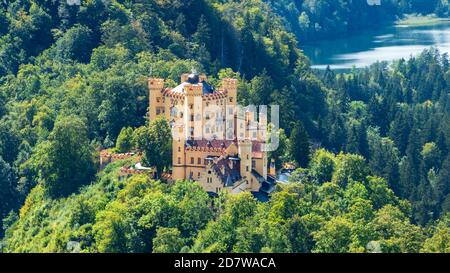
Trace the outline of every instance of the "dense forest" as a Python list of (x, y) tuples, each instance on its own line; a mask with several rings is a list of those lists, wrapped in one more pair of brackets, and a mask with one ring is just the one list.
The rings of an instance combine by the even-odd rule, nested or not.
[[(81, 1), (81, 6), (50, 0), (17, 0), (0, 3), (0, 186), (1, 250), (7, 252), (380, 252), (450, 252), (450, 118), (450, 62), (447, 56), (431, 49), (410, 60), (400, 60), (392, 64), (378, 63), (366, 69), (337, 74), (330, 70), (317, 72), (310, 69), (308, 60), (300, 49), (296, 36), (323, 37), (337, 30), (347, 33), (362, 15), (374, 18), (366, 9), (378, 8), (377, 15), (385, 18), (385, 11), (393, 18), (405, 12), (445, 12), (447, 1), (437, 1), (433, 8), (424, 1), (382, 1), (381, 7), (346, 5), (347, 1), (292, 1), (276, 7), (275, 1), (247, 0), (242, 1), (222, 0), (169, 1), (141, 0)], [(178, 83), (180, 74), (191, 71), (192, 67), (211, 76), (211, 83), (218, 84), (220, 79), (232, 76), (240, 79), (239, 98), (242, 104), (281, 104), (281, 148), (271, 154), (278, 164), (294, 161), (300, 167), (291, 178), (291, 184), (279, 186), (268, 203), (257, 202), (250, 194), (222, 195), (212, 200), (196, 183), (183, 181), (170, 185), (139, 175), (123, 181), (117, 178), (117, 169), (131, 161), (118, 161), (97, 174), (98, 150), (104, 148), (129, 149), (134, 146), (144, 150), (147, 162), (165, 162), (164, 158), (152, 158), (151, 141), (165, 133), (166, 124), (147, 124), (145, 119), (148, 105), (147, 77), (151, 75), (168, 79), (167, 86)], [(299, 18), (306, 13), (311, 27), (305, 32), (296, 30)], [(335, 16), (335, 9), (342, 10), (342, 16)]]
[(449, 174), (450, 160), (449, 148), (450, 133), (449, 60), (446, 54), (441, 55), (437, 50), (432, 49), (424, 52), (414, 59), (396, 61), (390, 67), (385, 63), (377, 63), (366, 69), (351, 72), (344, 75), (336, 75), (330, 70), (323, 72), (321, 77), (325, 85), (336, 91), (330, 93), (331, 102), (327, 115), (321, 120), (322, 132), (328, 132), (322, 138), (324, 146), (333, 151), (343, 151), (362, 155), (368, 159), (368, 164), (375, 174), (384, 178), (389, 182), (390, 187), (399, 197), (410, 200), (413, 204), (415, 221), (422, 225), (450, 211), (450, 178)]

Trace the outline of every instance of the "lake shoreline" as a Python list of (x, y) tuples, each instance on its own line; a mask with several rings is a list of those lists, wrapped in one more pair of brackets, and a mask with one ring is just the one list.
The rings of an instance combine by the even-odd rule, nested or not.
[(394, 27), (410, 27), (431, 26), (436, 26), (444, 24), (449, 24), (450, 20), (449, 18), (445, 18), (439, 17), (433, 14), (428, 15), (408, 14), (394, 22)]
[(367, 67), (374, 63), (386, 61), (389, 62), (400, 59), (408, 59), (413, 56), (416, 56), (425, 50), (433, 47), (438, 49), (441, 53), (450, 53), (450, 20), (447, 18), (441, 18), (430, 15), (426, 16), (413, 15), (409, 15), (393, 24), (374, 31), (366, 31), (360, 34), (349, 37), (305, 44), (301, 46), (306, 56), (310, 59), (312, 68), (321, 70), (326, 69), (329, 65), (332, 70), (337, 70), (341, 69), (346, 70), (354, 68), (358, 69)]

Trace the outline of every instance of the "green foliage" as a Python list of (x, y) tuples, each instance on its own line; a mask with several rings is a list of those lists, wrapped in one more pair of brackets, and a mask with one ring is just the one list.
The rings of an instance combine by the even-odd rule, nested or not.
[(188, 242), (189, 237), (196, 234), (197, 230), (203, 228), (211, 216), (208, 206), (208, 195), (201, 190), (199, 186), (188, 182), (181, 182), (174, 186), (168, 187), (142, 177), (137, 176), (127, 182), (127, 186), (118, 193), (117, 199), (107, 205), (106, 209), (98, 213), (93, 228), (98, 251), (103, 252), (142, 252), (179, 251), (182, 246), (181, 242)]
[(185, 244), (183, 239), (179, 230), (175, 228), (167, 228), (159, 227), (156, 231), (156, 235), (153, 241), (153, 253), (179, 253)]
[[(11, 215), (6, 222), (5, 251), (10, 252), (152, 252), (156, 253), (177, 252), (380, 252), (418, 252), (447, 251), (448, 224), (445, 219), (429, 230), (412, 223), (411, 211), (409, 203), (398, 199), (389, 188), (385, 179), (370, 176), (362, 177), (359, 168), (351, 168), (345, 171), (348, 177), (360, 177), (361, 183), (350, 180), (344, 187), (334, 183), (317, 183), (330, 168), (328, 164), (318, 165), (314, 163), (315, 172), (307, 171), (308, 177), (294, 183), (279, 187), (268, 203), (258, 202), (250, 193), (234, 194), (222, 193), (217, 199), (211, 199), (198, 184), (187, 181), (178, 181), (173, 186), (150, 180), (146, 176), (138, 175), (122, 181), (117, 180), (117, 170), (128, 161), (118, 161), (108, 166), (93, 184), (82, 188), (81, 192), (65, 198), (53, 199), (47, 197), (41, 184), (32, 190), (20, 212), (20, 219)], [(339, 161), (358, 161), (356, 156), (343, 154), (336, 156), (324, 150), (313, 155), (312, 162), (321, 162), (325, 158), (334, 161), (337, 167), (331, 171), (331, 176), (336, 178), (340, 166), (348, 166)]]
[(310, 147), (309, 138), (307, 133), (302, 123), (297, 121), (293, 126), (289, 140), (289, 144), (288, 149), (290, 157), (301, 167), (305, 167), (308, 165), (310, 156)]
[[(15, 201), (17, 197), (16, 186), (17, 182), (15, 176), (14, 178), (14, 173), (11, 167), (8, 163), (4, 161), (0, 155), (0, 201), (1, 199), (0, 206), (0, 218), (3, 219), (10, 211), (16, 207), (16, 203)], [(3, 234), (3, 227), (0, 231), (0, 235)]]
[(143, 151), (144, 154), (142, 162), (148, 166), (155, 166), (159, 177), (165, 167), (168, 167), (171, 161), (172, 153), (172, 131), (168, 121), (164, 118), (160, 117), (155, 120), (146, 127), (139, 127), (135, 132), (134, 141), (139, 150)]
[(127, 128), (122, 128), (122, 129), (116, 141), (116, 150), (121, 153), (129, 152), (134, 146), (133, 139), (134, 130), (130, 127), (125, 127)]
[(345, 187), (352, 182), (362, 182), (369, 174), (369, 170), (367, 166), (363, 157), (357, 155), (347, 154), (339, 154), (337, 157), (336, 171), (333, 174), (332, 181), (340, 186)]
[(94, 175), (95, 169), (92, 151), (87, 138), (87, 130), (82, 120), (74, 116), (60, 117), (56, 122), (53, 130), (49, 137), (49, 140), (38, 145), (30, 159), (46, 191), (50, 196), (55, 197), (66, 196), (76, 191), (82, 185), (89, 183)]
[[(322, 73), (313, 74), (290, 29), (301, 39), (316, 39), (349, 33), (386, 22), (405, 12), (437, 13), (445, 16), (448, 12), (448, 1), (384, 1), (382, 6), (373, 9), (363, 1), (310, 0), (306, 1), (221, 1), (211, 0), (189, 1), (82, 1), (80, 6), (70, 6), (65, 1), (6, 1), (0, 7), (0, 213), (6, 230), (4, 244), (7, 252), (375, 252), (424, 252), (447, 251), (447, 220), (434, 221), (450, 210), (450, 130), (448, 86), (450, 82), (448, 57), (428, 49), (419, 56), (408, 61), (400, 60), (387, 67), (386, 63), (376, 63), (367, 69), (338, 74), (328, 69)], [(167, 79), (167, 86), (177, 85), (180, 74), (190, 71), (192, 67), (211, 75), (211, 83), (218, 84), (223, 77), (239, 77), (238, 98), (244, 104), (276, 104), (282, 106), (280, 124), (281, 149), (271, 154), (280, 162), (295, 160), (303, 168), (293, 173), (291, 185), (281, 186), (268, 203), (259, 203), (249, 194), (234, 196), (223, 195), (212, 201), (198, 185), (188, 182), (166, 185), (140, 176), (117, 182), (117, 169), (130, 161), (111, 164), (94, 180), (93, 149), (117, 147), (121, 151), (127, 151), (135, 144), (144, 151), (144, 163), (156, 166), (160, 174), (170, 161), (170, 131), (165, 120), (144, 127), (148, 103), (147, 79), (149, 75)], [(310, 158), (311, 148), (324, 147), (317, 151)], [(137, 128), (131, 141), (131, 128)], [(426, 231), (417, 224), (428, 224)], [(397, 195), (410, 201), (400, 201)]]
[(275, 164), (277, 169), (283, 166), (282, 165), (282, 164), (287, 162), (290, 160), (288, 150), (288, 146), (289, 140), (286, 135), (284, 129), (280, 129), (275, 133), (277, 138), (278, 138), (278, 148), (273, 151), (269, 153), (269, 158), (270, 158), (275, 161)]
[(93, 47), (92, 34), (91, 30), (85, 26), (78, 25), (71, 28), (65, 32), (63, 36), (57, 40), (55, 44), (56, 56), (61, 60), (65, 61), (70, 60), (74, 60), (82, 62), (88, 62), (90, 58), (91, 52)]
[(421, 251), (425, 253), (450, 253), (450, 227), (449, 216), (445, 215), (437, 224), (433, 231), (432, 236), (426, 240)]
[(335, 169), (335, 155), (323, 149), (320, 149), (314, 153), (311, 160), (309, 169), (309, 173), (317, 180), (317, 182), (321, 184), (327, 182), (331, 182), (332, 176)]
[(415, 221), (423, 225), (438, 218), (447, 212), (448, 208), (447, 204), (449, 189), (439, 177), (448, 177), (444, 165), (449, 151), (448, 147), (450, 116), (448, 110), (449, 101), (446, 76), (449, 66), (448, 55), (440, 54), (437, 50), (431, 49), (410, 60), (398, 60), (389, 66), (385, 63), (377, 63), (364, 70), (355, 70), (348, 73), (335, 75), (328, 70), (323, 73), (322, 78), (327, 87), (336, 91), (330, 91), (327, 100), (328, 112), (319, 125), (326, 134), (322, 141), (326, 148), (333, 151), (344, 151), (361, 155), (367, 158), (370, 169), (375, 175), (385, 178), (398, 197), (406, 198), (412, 202)]

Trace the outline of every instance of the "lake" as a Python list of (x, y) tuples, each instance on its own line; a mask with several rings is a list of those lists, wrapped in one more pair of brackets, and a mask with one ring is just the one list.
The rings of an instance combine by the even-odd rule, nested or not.
[(398, 25), (387, 27), (377, 31), (370, 31), (343, 39), (336, 39), (301, 45), (301, 47), (312, 62), (312, 67), (318, 69), (325, 69), (329, 64), (332, 69), (349, 69), (353, 67), (360, 68), (366, 67), (377, 61), (390, 61), (402, 58), (408, 59), (412, 55), (416, 55), (433, 46), (439, 49), (443, 53), (445, 52), (450, 53), (450, 21), (433, 25), (425, 26), (403, 25)]

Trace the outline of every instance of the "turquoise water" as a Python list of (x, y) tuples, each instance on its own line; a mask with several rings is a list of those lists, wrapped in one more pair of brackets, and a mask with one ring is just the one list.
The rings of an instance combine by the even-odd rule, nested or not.
[(343, 39), (336, 39), (301, 45), (306, 55), (310, 58), (313, 68), (324, 69), (329, 65), (333, 69), (349, 69), (353, 67), (360, 68), (366, 67), (377, 61), (390, 61), (402, 58), (408, 59), (410, 56), (414, 56), (431, 47), (435, 47), (439, 49), (441, 53), (446, 52), (450, 54), (450, 22), (433, 26), (407, 26), (403, 25), (387, 27), (381, 30), (365, 32), (361, 34)]

